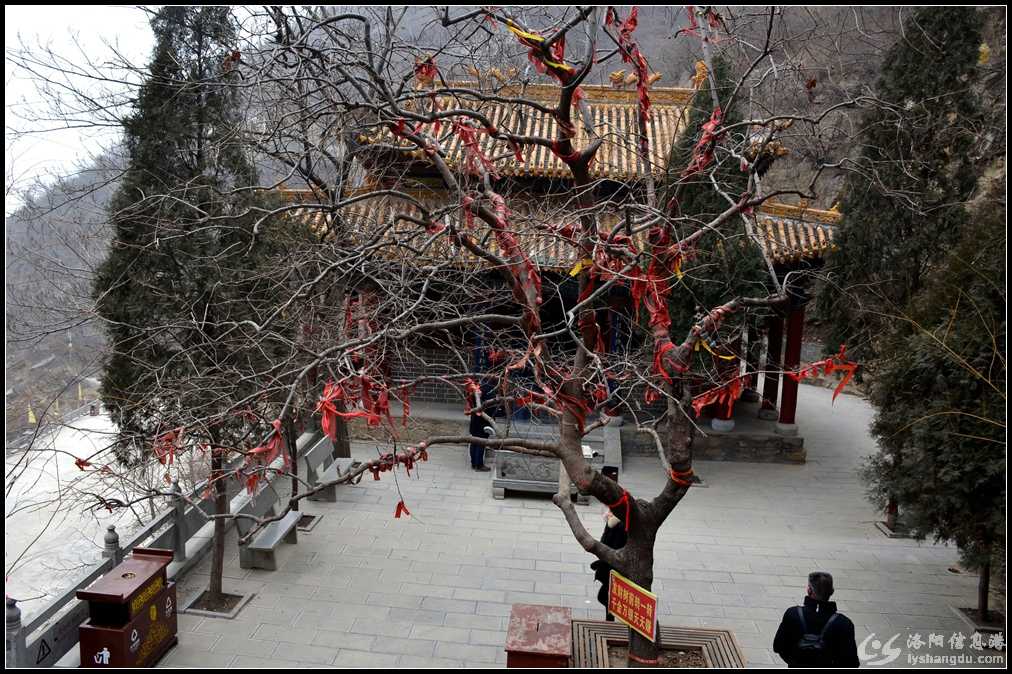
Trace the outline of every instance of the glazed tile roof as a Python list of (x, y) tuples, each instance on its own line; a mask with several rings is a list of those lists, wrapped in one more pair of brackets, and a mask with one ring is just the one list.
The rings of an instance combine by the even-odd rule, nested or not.
[[(398, 214), (422, 220), (422, 211), (410, 202), (395, 197), (382, 196), (357, 202), (342, 209), (341, 217), (347, 231), (355, 232), (359, 243), (366, 241), (365, 234), (389, 227), (375, 242), (384, 256), (418, 264), (438, 264), (450, 260), (463, 267), (487, 265), (467, 250), (457, 246), (445, 236), (434, 236), (424, 231), (416, 221), (394, 218)], [(767, 203), (754, 215), (758, 234), (770, 259), (777, 264), (819, 259), (836, 249), (834, 226), (842, 217), (839, 212), (813, 209), (789, 204)], [(516, 196), (510, 200), (510, 223), (516, 227), (514, 232), (531, 258), (543, 268), (558, 271), (568, 271), (577, 261), (576, 248), (559, 236), (535, 226), (547, 222), (557, 227), (576, 221), (576, 214), (559, 201)], [(465, 232), (466, 226), (459, 204), (437, 189), (407, 193), (425, 207), (437, 222), (452, 225)], [(308, 224), (313, 231), (324, 233), (334, 217), (325, 209), (308, 207), (289, 212), (289, 217)], [(617, 205), (601, 209), (598, 219), (602, 230), (610, 230), (624, 218), (624, 212)], [(494, 253), (500, 253), (494, 237), (488, 236), (482, 243)], [(645, 247), (645, 231), (635, 236), (637, 248)], [(297, 201), (307, 193), (288, 191), (289, 198)], [(396, 241), (410, 243), (412, 250), (392, 244)], [(487, 228), (478, 228), (474, 231), (481, 237), (487, 232)]]
[(824, 210), (812, 209), (805, 206), (776, 203), (767, 203), (756, 214), (757, 232), (762, 240), (766, 253), (773, 262), (783, 264), (806, 259), (819, 259), (837, 249), (835, 241), (835, 225), (842, 219), (842, 214), (835, 210)]
[[(637, 152), (638, 102), (636, 91), (597, 85), (581, 86), (590, 109), (593, 129), (604, 141), (591, 167), (592, 178), (624, 179), (644, 174)], [(688, 117), (687, 107), (695, 90), (653, 87), (650, 91), (651, 103), (648, 131), (651, 172), (663, 173), (674, 140), (683, 129)], [(504, 176), (567, 177), (571, 174), (565, 164), (546, 147), (527, 144), (520, 149), (525, 162), (517, 161), (508, 143), (479, 134), (481, 151), (496, 160), (496, 169)], [(554, 140), (559, 136), (555, 116), (525, 106), (499, 102), (479, 102), (462, 98), (452, 103), (482, 112), (497, 126), (516, 134), (538, 136)], [(551, 85), (529, 85), (522, 93), (518, 88), (508, 87), (496, 92), (501, 97), (523, 97), (550, 105), (557, 101), (558, 87)], [(459, 138), (448, 133), (445, 124), (440, 135), (449, 165), (459, 167), (464, 164), (464, 148)], [(370, 135), (360, 135), (358, 141), (364, 143), (399, 144), (387, 129)], [(586, 146), (590, 138), (574, 109), (576, 132), (575, 145), (578, 149)], [(475, 88), (474, 83), (458, 83), (452, 86)], [(425, 155), (417, 149), (411, 156), (420, 159)]]

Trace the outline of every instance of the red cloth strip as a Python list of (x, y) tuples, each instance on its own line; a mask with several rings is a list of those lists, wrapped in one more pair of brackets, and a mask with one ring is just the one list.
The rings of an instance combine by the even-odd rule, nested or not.
[(628, 533), (630, 525), (631, 508), (628, 491), (624, 490), (621, 498), (615, 503), (608, 506), (609, 510), (613, 510), (614, 508), (618, 507), (624, 503), (626, 515), (624, 519), (625, 525), (625, 531)]
[(691, 467), (687, 471), (681, 472), (671, 469), (669, 471), (669, 477), (678, 487), (688, 487), (692, 485), (692, 478), (694, 474)]
[(649, 665), (655, 666), (659, 664), (659, 659), (647, 659), (636, 656), (630, 652), (628, 655), (629, 659), (640, 664)]

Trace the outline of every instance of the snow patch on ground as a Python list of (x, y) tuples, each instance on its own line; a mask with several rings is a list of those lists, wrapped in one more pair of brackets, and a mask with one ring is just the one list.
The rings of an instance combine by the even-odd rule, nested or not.
[[(97, 501), (91, 494), (122, 498), (128, 487), (118, 478), (100, 474), (97, 468), (114, 462), (111, 447), (118, 430), (107, 415), (91, 416), (85, 415), (37, 440), (28, 452), (20, 451), (5, 457), (5, 571), (7, 595), (18, 599), (24, 621), (41, 610), (57, 595), (72, 586), (102, 561), (103, 537), (108, 525), (115, 525), (122, 542), (143, 525), (139, 518), (150, 521), (148, 510), (117, 509), (113, 514), (104, 509), (92, 510)], [(84, 472), (75, 465), (75, 458), (90, 458), (94, 465)]]

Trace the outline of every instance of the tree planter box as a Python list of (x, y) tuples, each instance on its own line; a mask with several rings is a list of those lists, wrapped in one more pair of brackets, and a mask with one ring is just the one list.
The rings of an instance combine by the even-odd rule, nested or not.
[[(976, 617), (976, 613), (975, 609), (968, 609), (952, 606), (950, 608), (956, 616), (974, 632), (978, 632), (986, 635), (1004, 633), (1006, 629), (1006, 621), (1005, 616), (1002, 612), (993, 609), (989, 612), (991, 619), (989, 623), (981, 623)], [(967, 612), (973, 610), (973, 614)]]
[[(677, 650), (696, 651), (700, 653), (707, 667), (718, 668), (744, 668), (746, 659), (732, 632), (728, 630), (663, 626), (659, 627), (663, 651)], [(608, 645), (628, 645), (629, 629), (620, 623), (592, 620), (573, 620), (573, 645), (570, 666), (575, 668), (626, 667), (627, 663), (613, 663), (609, 661)]]

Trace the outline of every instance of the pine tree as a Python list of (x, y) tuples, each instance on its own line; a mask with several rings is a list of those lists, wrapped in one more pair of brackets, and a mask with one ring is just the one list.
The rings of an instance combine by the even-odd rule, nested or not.
[[(244, 204), (222, 193), (233, 185), (255, 185), (255, 173), (235, 137), (240, 105), (233, 90), (222, 80), (221, 63), (234, 45), (227, 8), (165, 7), (151, 21), (157, 42), (148, 80), (140, 89), (135, 112), (123, 123), (130, 165), (108, 211), (115, 236), (110, 253), (98, 272), (94, 285), (98, 310), (108, 328), (113, 349), (103, 376), (102, 397), (125, 439), (151, 437), (161, 425), (167, 402), (150, 398), (159, 385), (152, 374), (173, 360), (179, 353), (210, 336), (175, 320), (202, 304), (213, 305), (209, 294), (219, 279), (223, 261), (218, 254), (243, 238), (237, 223), (228, 221), (227, 214), (244, 210)], [(119, 453), (123, 461), (137, 460), (126, 448)]]
[(974, 197), (984, 167), (975, 157), (983, 117), (977, 84), (982, 17), (975, 8), (920, 8), (904, 25), (903, 38), (886, 55), (877, 93), (885, 104), (870, 111), (863, 120), (858, 170), (845, 185), (839, 253), (833, 257), (832, 279), (819, 299), (819, 314), (830, 322), (831, 332), (825, 348), (834, 352), (842, 341), (869, 374), (869, 397), (877, 412), (872, 429), (881, 449), (862, 471), (874, 502), (885, 509), (891, 527), (899, 524), (916, 536), (956, 542), (970, 565), (984, 568), (979, 609), (986, 615), (986, 569), (992, 553), (1004, 540), (1004, 410), (1004, 280), (987, 276), (1002, 267), (1004, 245), (1003, 214), (993, 220), (998, 199), (992, 196), (990, 206), (969, 214), (965, 205)]
[(990, 561), (1005, 548), (1006, 316), (1005, 252), (1007, 243), (1002, 181), (958, 228), (960, 240), (935, 266), (912, 304), (905, 330), (895, 332), (882, 348), (888, 359), (870, 387), (870, 399), (878, 411), (871, 430), (882, 448), (866, 465), (864, 475), (874, 500), (882, 507), (893, 497), (903, 506), (903, 522), (916, 537), (956, 542), (969, 567), (981, 569), (980, 613), (986, 620)]
[[(256, 175), (242, 143), (240, 89), (235, 86), (235, 38), (228, 7), (163, 7), (150, 21), (157, 41), (147, 81), (141, 86), (133, 114), (123, 123), (130, 165), (108, 211), (115, 238), (93, 284), (98, 312), (106, 324), (112, 349), (104, 368), (101, 395), (121, 433), (116, 455), (125, 465), (150, 461), (155, 438), (175, 428), (186, 427), (190, 451), (200, 444), (209, 446), (217, 513), (227, 513), (228, 503), (221, 475), (226, 448), (240, 448), (256, 430), (229, 406), (256, 394), (255, 383), (234, 374), (249, 370), (241, 333), (234, 326), (258, 315), (267, 298), (259, 269), (275, 253), (278, 243), (253, 234), (255, 197), (232, 188), (256, 185)], [(216, 520), (209, 601), (220, 602), (224, 543), (224, 520)]]
[(819, 297), (819, 315), (831, 325), (826, 352), (837, 352), (840, 343), (847, 343), (849, 353), (869, 368), (879, 352), (877, 344), (891, 322), (889, 315), (903, 309), (924, 284), (927, 273), (956, 238), (959, 224), (965, 220), (964, 204), (972, 197), (979, 168), (971, 156), (982, 113), (973, 89), (980, 41), (980, 17), (976, 9), (965, 7), (930, 7), (917, 10), (905, 24), (903, 37), (886, 55), (876, 94), (887, 105), (875, 107), (863, 118), (859, 167), (845, 184), (841, 210), (844, 214), (839, 243), (840, 250), (832, 259), (831, 280)]

